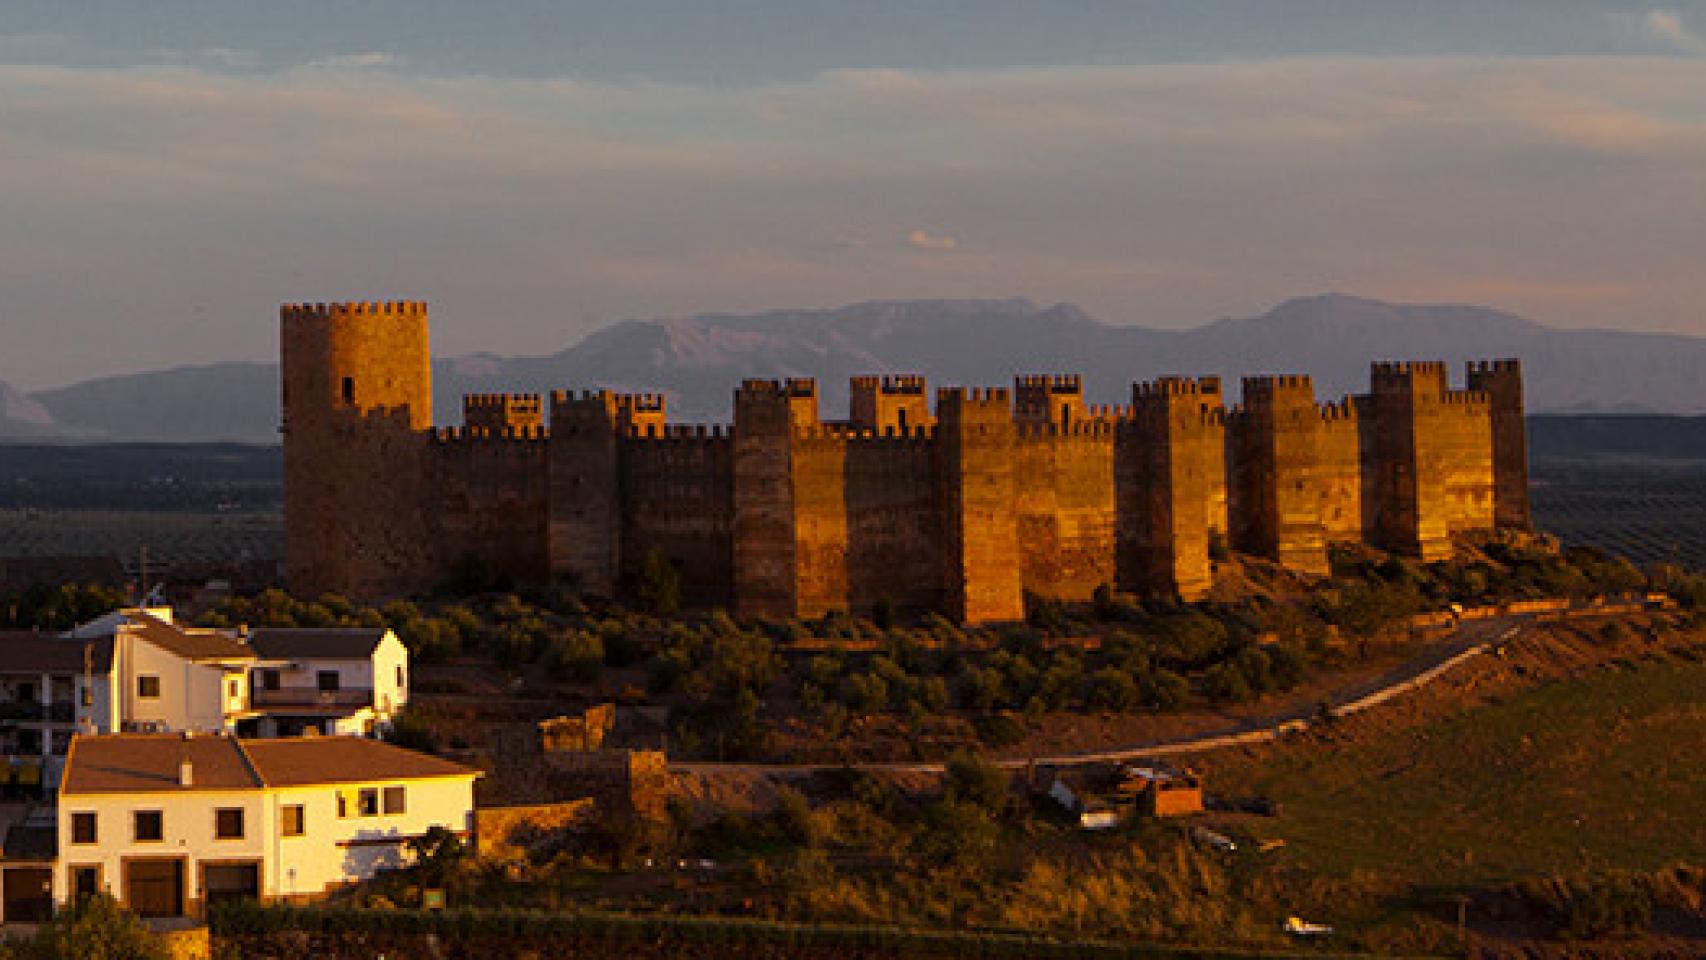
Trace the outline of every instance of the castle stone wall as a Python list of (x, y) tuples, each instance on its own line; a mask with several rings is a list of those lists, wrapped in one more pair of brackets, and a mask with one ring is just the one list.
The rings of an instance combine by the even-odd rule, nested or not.
[(1329, 543), (1362, 541), (1365, 535), (1362, 452), (1360, 421), (1356, 403), (1348, 399), (1321, 407), (1322, 424), (1317, 442), (1323, 538)]
[(1457, 534), (1528, 523), (1520, 366), (1514, 360), (1471, 364), (1467, 390), (1451, 390), (1440, 362), (1374, 363), (1369, 394), (1320, 405), (1306, 375), (1249, 378), (1241, 407), (1227, 411), (1218, 377), (1173, 377), (1134, 385), (1131, 409), (1087, 407), (1076, 375), (1021, 375), (1011, 388), (942, 388), (931, 410), (925, 380), (912, 374), (853, 378), (848, 422), (823, 423), (815, 381), (750, 380), (736, 390), (733, 426), (672, 426), (663, 395), (557, 391), (548, 402), (524, 393), (466, 397), (464, 426), (433, 430), (425, 305), (417, 303), (286, 305), (281, 311), (288, 564), (292, 589), (373, 597), (422, 592), (470, 565), (518, 583), (562, 583), (590, 594), (619, 597), (633, 592), (647, 557), (662, 556), (680, 573), (686, 603), (770, 618), (815, 617), (837, 611), (937, 609), (971, 622), (1021, 620), (1025, 595), (1080, 602), (1105, 585), (1149, 595), (1199, 599), (1213, 586), (1217, 540), (1305, 574), (1325, 574), (1327, 544), (1359, 541), (1430, 560), (1446, 556)]
[(733, 596), (734, 540), (733, 442), (724, 428), (670, 428), (661, 436), (629, 436), (621, 441), (621, 472), (617, 488), (621, 497), (621, 560), (616, 578), (619, 583), (636, 584), (646, 557), (654, 552), (668, 560), (681, 577), (683, 602), (694, 607), (727, 606)]
[(883, 602), (903, 611), (941, 610), (944, 602), (944, 539), (935, 439), (930, 428), (918, 428), (909, 436), (885, 435), (849, 440), (845, 447), (845, 486), (848, 552), (847, 570), (850, 607), (864, 613)]
[(1114, 471), (1114, 422), (1080, 418), (1075, 424), (1068, 414), (1067, 429), (1046, 420), (1020, 426), (1014, 456), (1014, 509), (1023, 589), (1045, 599), (1088, 600), (1099, 585), (1116, 583), (1116, 505)]
[(541, 427), (529, 427), (493, 434), (479, 428), (439, 430), (430, 451), (440, 555), (449, 568), (441, 572), (477, 571), (497, 580), (518, 583), (539, 583), (547, 579), (550, 567), (549, 525), (541, 520), (548, 515), (549, 485), (546, 436)]

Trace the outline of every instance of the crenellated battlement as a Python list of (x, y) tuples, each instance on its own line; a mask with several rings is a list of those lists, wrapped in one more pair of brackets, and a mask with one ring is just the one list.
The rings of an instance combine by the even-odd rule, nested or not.
[(427, 315), (428, 307), (425, 301), (398, 300), (394, 301), (305, 302), (281, 304), (280, 319), (286, 323), (321, 321), (352, 317), (394, 317), (400, 319), (419, 320)]
[(637, 424), (628, 428), (623, 435), (630, 439), (668, 441), (679, 440), (723, 440), (732, 437), (732, 426), (720, 423), (708, 424)]
[(1482, 360), (1467, 361), (1467, 371), (1471, 374), (1501, 373), (1512, 374), (1521, 374), (1521, 364), (1520, 360), (1512, 358), (1504, 359)]
[(1008, 388), (1002, 387), (940, 387), (937, 393), (937, 399), (939, 410), (946, 404), (957, 407), (974, 406), (1001, 406), (1006, 407), (1011, 405), (1011, 394)]
[(543, 426), (526, 426), (495, 428), (472, 426), (458, 427), (436, 427), (431, 432), (431, 438), (440, 444), (448, 444), (493, 442), (519, 442), (532, 443), (550, 440), (550, 430)]
[(854, 391), (864, 390), (889, 395), (921, 395), (925, 392), (927, 384), (926, 377), (919, 374), (890, 374), (886, 375), (854, 375), (849, 378), (850, 388)]
[(1446, 365), (1444, 361), (1431, 360), (1427, 361), (1377, 361), (1371, 364), (1371, 374), (1376, 377), (1397, 376), (1408, 376), (1425, 374), (1443, 376), (1446, 372)]
[(470, 428), (492, 431), (525, 428), (541, 428), (545, 422), (540, 394), (466, 394), (463, 399), (464, 424)]
[(1081, 393), (1083, 388), (1081, 374), (1024, 374), (1015, 377), (1015, 387), (1046, 391), (1054, 393)]
[(636, 412), (663, 412), (667, 406), (666, 396), (661, 393), (638, 393), (636, 394), (618, 394), (618, 403), (622, 408)]
[(1358, 405), (1352, 397), (1344, 397), (1337, 401), (1326, 402), (1319, 405), (1318, 412), (1323, 421), (1332, 423), (1357, 420), (1359, 416)]
[(1281, 375), (1263, 375), (1242, 377), (1241, 390), (1243, 402), (1247, 405), (1253, 401), (1270, 401), (1283, 394), (1313, 396), (1313, 385), (1312, 376), (1305, 374), (1285, 374)]
[(1133, 403), (1165, 397), (1195, 397), (1210, 398), (1217, 402), (1221, 399), (1221, 378), (1216, 376), (1189, 377), (1169, 374), (1151, 381), (1133, 383)]
[(1112, 438), (1120, 429), (1121, 423), (1111, 419), (1078, 421), (1063, 425), (1055, 423), (1016, 423), (1016, 436), (1021, 440), (1062, 439), (1083, 438)]

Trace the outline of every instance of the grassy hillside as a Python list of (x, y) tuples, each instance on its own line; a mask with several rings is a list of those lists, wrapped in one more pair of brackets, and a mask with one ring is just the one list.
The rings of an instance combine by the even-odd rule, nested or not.
[[(1279, 856), (1320, 873), (1343, 876), (1363, 870), (1424, 885), (1483, 885), (1589, 869), (1653, 870), (1671, 863), (1706, 861), (1706, 831), (1701, 831), (1700, 803), (1706, 792), (1706, 708), (1706, 666), (1696, 648), (1675, 655), (1616, 660), (1606, 668), (1510, 695), (1490, 693), (1490, 702), (1407, 726), (1388, 725), (1331, 734), (1223, 763), (1216, 772), (1217, 787), (1266, 795), (1280, 803), (1281, 816), (1248, 824), (1253, 834), (1287, 841)], [(1493, 667), (1518, 676), (1534, 669), (1517, 661)]]

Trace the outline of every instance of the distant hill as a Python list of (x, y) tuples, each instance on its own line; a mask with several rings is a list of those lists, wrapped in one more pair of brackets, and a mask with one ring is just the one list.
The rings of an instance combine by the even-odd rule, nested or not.
[[(675, 418), (725, 419), (733, 389), (742, 377), (815, 376), (824, 392), (826, 416), (842, 412), (849, 374), (919, 370), (936, 383), (1003, 384), (1016, 372), (1082, 372), (1093, 402), (1126, 402), (1131, 381), (1168, 373), (1313, 373), (1323, 399), (1365, 389), (1371, 359), (1446, 359), (1459, 379), (1466, 358), (1517, 356), (1526, 364), (1530, 411), (1594, 413), (1706, 413), (1706, 339), (1674, 335), (1554, 329), (1504, 312), (1467, 305), (1402, 305), (1333, 294), (1288, 301), (1258, 318), (1224, 319), (1185, 332), (1109, 325), (1068, 304), (1041, 308), (1023, 300), (872, 301), (835, 309), (619, 322), (554, 355), (512, 358), (478, 355), (435, 362), (436, 418), (445, 424), (460, 422), (460, 397), (465, 392), (530, 391), (596, 386), (668, 392)], [(142, 440), (276, 442), (278, 388), (275, 364), (225, 363), (88, 381), (23, 397), (22, 420), (5, 408), (0, 435)]]
[(0, 380), (0, 440), (17, 440), (56, 436), (62, 432), (52, 416), (39, 402), (8, 384)]

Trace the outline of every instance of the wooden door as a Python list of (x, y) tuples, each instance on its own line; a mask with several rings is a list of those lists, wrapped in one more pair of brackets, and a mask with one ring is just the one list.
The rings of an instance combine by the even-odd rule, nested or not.
[(144, 918), (182, 916), (184, 912), (184, 861), (177, 859), (139, 859), (126, 862), (126, 892), (125, 905), (134, 913)]

